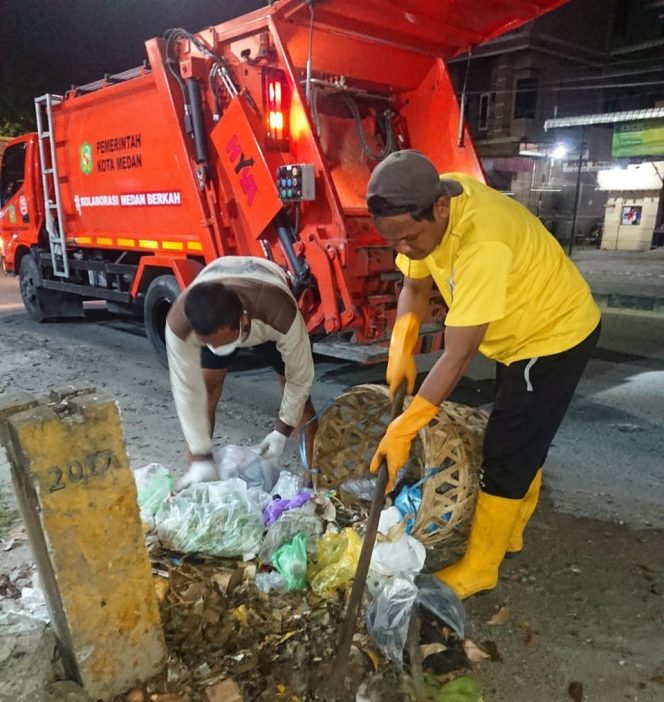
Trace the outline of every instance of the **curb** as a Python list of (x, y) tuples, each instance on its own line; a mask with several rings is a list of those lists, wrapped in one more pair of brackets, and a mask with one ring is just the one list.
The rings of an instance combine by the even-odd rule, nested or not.
[(619, 309), (627, 309), (640, 310), (659, 313), (664, 313), (664, 297), (648, 295), (634, 295), (619, 293), (601, 293), (593, 292), (593, 296), (598, 305), (602, 308)]

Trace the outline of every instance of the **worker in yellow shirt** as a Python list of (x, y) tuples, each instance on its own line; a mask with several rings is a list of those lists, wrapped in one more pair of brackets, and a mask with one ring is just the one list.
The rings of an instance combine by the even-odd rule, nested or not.
[(449, 309), (445, 322), (444, 350), (406, 411), (389, 425), (372, 461), (373, 473), (385, 457), (389, 474), (388, 491), (392, 490), (398, 470), (406, 463), (414, 435), (434, 418), (441, 403), (450, 395), (478, 350), (498, 363), (497, 394), (485, 433), (479, 495), (464, 558), (436, 574), (462, 598), (497, 586), (499, 567), (506, 553), (523, 549), (523, 531), (537, 504), (541, 483), (541, 467), (600, 334), (600, 314), (586, 282), (552, 235), (524, 206), (467, 175), (455, 172), (439, 176), (432, 162), (418, 151), (404, 150), (391, 154), (374, 169), (367, 187), (367, 204), (380, 234), (397, 252), (396, 264), (405, 276), (389, 350), (387, 380), (392, 393), (405, 378), (412, 393), (416, 374), (414, 355), (421, 320), (427, 312), (433, 284), (437, 286)]

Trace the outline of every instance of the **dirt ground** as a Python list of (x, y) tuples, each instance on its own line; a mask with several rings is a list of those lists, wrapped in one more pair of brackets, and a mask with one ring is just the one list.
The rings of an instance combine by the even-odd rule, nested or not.
[[(542, 702), (571, 699), (603, 702), (664, 700), (664, 532), (654, 528), (635, 528), (616, 522), (564, 514), (554, 506), (545, 471), (545, 486), (541, 503), (526, 535), (525, 552), (504, 562), (499, 588), (484, 596), (466, 601), (467, 636), (493, 651), (495, 660), (479, 663), (471, 673), (483, 682), (486, 702)], [(18, 389), (41, 394), (66, 383), (86, 381), (114, 396), (121, 407), (128, 450), (133, 468), (157, 461), (180, 473), (183, 469), (183, 444), (169, 390), (167, 371), (156, 363), (139, 326), (108, 317), (101, 311), (94, 311), (91, 322), (37, 326), (21, 314), (0, 319), (0, 395)], [(253, 366), (249, 357), (241, 371), (230, 376), (219, 415), (218, 443), (253, 444), (270, 430), (278, 405), (278, 387), (269, 370)], [(25, 585), (32, 560), (28, 545), (19, 538), (10, 550), (0, 552), (0, 572)], [(0, 462), (0, 538), (6, 546), (16, 532), (13, 496), (6, 463)], [(370, 379), (359, 369), (343, 375), (332, 374), (315, 386), (314, 400), (319, 408), (350, 384), (376, 380), (376, 370)], [(449, 548), (430, 553), (427, 566), (430, 570), (455, 557)], [(297, 460), (295, 447), (290, 445), (284, 462), (286, 467)], [(503, 624), (489, 624), (489, 620), (503, 606)], [(569, 690), (572, 683), (583, 684), (583, 697), (578, 697), (578, 685)]]

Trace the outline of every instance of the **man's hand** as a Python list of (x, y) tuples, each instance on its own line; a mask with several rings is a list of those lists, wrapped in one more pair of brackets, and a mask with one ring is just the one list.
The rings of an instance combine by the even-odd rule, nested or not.
[(410, 395), (413, 391), (417, 374), (417, 370), (414, 355), (414, 350), (418, 340), (420, 322), (416, 314), (412, 312), (407, 312), (397, 318), (391, 335), (386, 376), (390, 397), (394, 397), (396, 390), (403, 380), (407, 380), (407, 391)]
[(284, 450), (287, 437), (277, 430), (274, 430), (268, 434), (259, 445), (259, 451), (261, 456), (266, 459), (276, 459), (280, 457)]
[(188, 470), (183, 477), (178, 480), (175, 487), (176, 493), (193, 484), (204, 482), (218, 481), (219, 477), (217, 467), (212, 459), (206, 459), (204, 460), (193, 460)]
[(370, 472), (375, 473), (379, 470), (382, 460), (386, 459), (388, 474), (388, 483), (386, 489), (386, 494), (393, 490), (398, 472), (407, 462), (409, 456), (412, 441), (418, 431), (425, 426), (434, 418), (438, 411), (438, 406), (434, 405), (419, 395), (416, 395), (405, 412), (389, 424), (370, 465)]

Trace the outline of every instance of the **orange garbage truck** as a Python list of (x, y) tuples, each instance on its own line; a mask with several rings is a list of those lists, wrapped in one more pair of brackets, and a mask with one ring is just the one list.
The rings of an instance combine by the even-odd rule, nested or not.
[(197, 33), (177, 28), (145, 43), (147, 57), (142, 66), (70, 90), (63, 95), (47, 94), (36, 99), (37, 131), (11, 140), (3, 154), (0, 172), (0, 249), (5, 273), (19, 276), (24, 307), (35, 320), (83, 315), (83, 300), (99, 299), (143, 316), (148, 338), (164, 358), (164, 325), (168, 309), (178, 294), (206, 264), (220, 256), (249, 255), (275, 260), (287, 273), (311, 334), (329, 340), (330, 355), (347, 353), (350, 343), (369, 349), (388, 337), (401, 279), (393, 264), (393, 253), (376, 234), (363, 197), (371, 170), (389, 152), (403, 148), (421, 149), (444, 171), (465, 171), (482, 178), (481, 168), (444, 61), (562, 4), (567, 0), (305, 0), (278, 0), (267, 7)]

